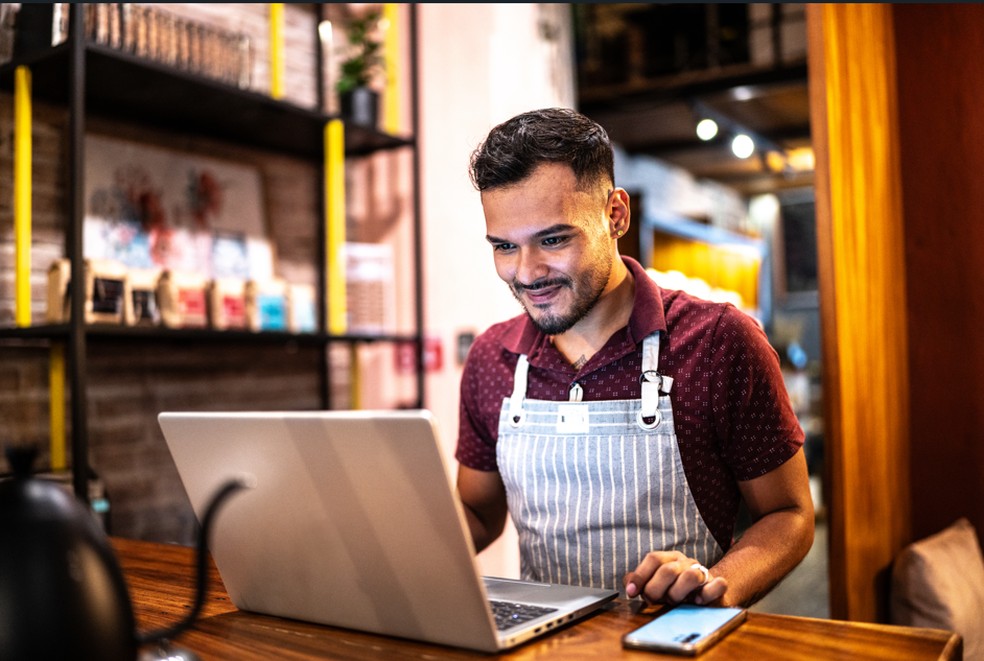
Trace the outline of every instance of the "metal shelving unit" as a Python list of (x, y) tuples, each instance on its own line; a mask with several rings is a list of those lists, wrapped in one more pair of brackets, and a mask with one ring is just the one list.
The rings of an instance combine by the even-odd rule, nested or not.
[[(323, 162), (323, 131), (327, 122), (338, 117), (183, 71), (85, 40), (82, 22), (83, 5), (72, 4), (67, 42), (38, 53), (16, 58), (0, 67), (0, 89), (12, 91), (16, 67), (27, 66), (32, 74), (32, 98), (68, 108), (66, 217), (65, 253), (71, 260), (71, 282), (84, 282), (83, 252), (84, 192), (84, 141), (87, 116), (133, 121), (160, 130), (227, 141), (319, 163)], [(411, 334), (361, 333), (331, 334), (324, 331), (327, 284), (322, 274), (318, 282), (319, 332), (302, 333), (153, 328), (84, 324), (84, 298), (72, 295), (69, 323), (0, 329), (0, 339), (64, 341), (71, 407), (72, 488), (79, 499), (88, 502), (88, 444), (86, 359), (88, 343), (122, 339), (149, 343), (184, 342), (195, 343), (224, 342), (256, 347), (291, 344), (324, 347), (321, 399), (325, 408), (330, 407), (327, 347), (333, 343), (412, 342), (417, 348), (417, 406), (424, 406), (422, 277), (419, 184), (419, 157), (415, 139), (418, 129), (416, 7), (410, 7), (411, 137), (398, 136), (359, 126), (345, 125), (346, 158), (364, 156), (384, 150), (413, 149), (413, 275), (415, 287), (414, 330)], [(324, 225), (319, 222), (318, 239), (324, 247)], [(318, 256), (323, 274), (325, 259), (323, 248)]]

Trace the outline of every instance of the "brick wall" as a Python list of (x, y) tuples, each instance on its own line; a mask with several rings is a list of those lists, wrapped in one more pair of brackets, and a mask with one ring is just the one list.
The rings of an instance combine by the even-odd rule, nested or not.
[(193, 515), (156, 422), (156, 413), (166, 410), (255, 410), (270, 409), (299, 410), (320, 408), (318, 373), (319, 350), (311, 347), (281, 346), (249, 346), (179, 343), (161, 343), (102, 341), (90, 343), (88, 366), (88, 412), (91, 464), (104, 483), (111, 502), (111, 532), (127, 537), (191, 543), (195, 529)]
[[(299, 410), (320, 408), (319, 363), (327, 358), (317, 347), (287, 343), (283, 345), (95, 338), (88, 344), (87, 409), (91, 465), (104, 484), (110, 500), (110, 531), (124, 537), (192, 543), (195, 530), (194, 518), (155, 419), (161, 410)], [(226, 143), (151, 130), (137, 123), (111, 123), (88, 117), (87, 132), (253, 165), (260, 171), (268, 232), (274, 244), (277, 275), (298, 282), (315, 282), (320, 182), (317, 164)], [(35, 102), (33, 122), (32, 316), (36, 324), (44, 320), (47, 266), (64, 252), (66, 110)], [(400, 286), (409, 282), (407, 216), (412, 206), (406, 194), (410, 162), (405, 152), (366, 159), (347, 178), (353, 203), (348, 218), (350, 240), (395, 242)], [(50, 346), (46, 341), (0, 341), (0, 443), (35, 441), (42, 449), (41, 467), (48, 465), (49, 413), (48, 371)], [(342, 346), (330, 350), (333, 407), (345, 408), (353, 403), (347, 366), (353, 359), (372, 373), (359, 378), (365, 394), (361, 406), (400, 406), (413, 399), (413, 377), (393, 374), (392, 347), (366, 345), (352, 354)], [(12, 165), (12, 103), (9, 95), (0, 94), (0, 327), (13, 324)], [(268, 91), (267, 4), (163, 4), (163, 8), (207, 21), (220, 21), (225, 29), (249, 31), (254, 50), (252, 88)], [(286, 98), (300, 105), (314, 106), (313, 57), (315, 17), (309, 5), (286, 5)], [(396, 330), (409, 331), (413, 297), (401, 295)], [(381, 177), (397, 183), (382, 190), (371, 184)], [(9, 470), (0, 458), (0, 472)]]

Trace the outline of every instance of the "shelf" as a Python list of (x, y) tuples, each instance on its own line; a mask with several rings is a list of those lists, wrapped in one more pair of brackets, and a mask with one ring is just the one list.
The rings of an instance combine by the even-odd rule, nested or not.
[[(97, 44), (85, 44), (85, 95), (87, 111), (105, 118), (129, 121), (138, 116), (141, 123), (172, 131), (225, 140), (320, 161), (323, 153), (323, 129), (326, 122), (337, 117), (275, 99), (264, 94), (243, 89)], [(0, 89), (13, 90), (13, 73), (17, 65), (24, 64), (32, 70), (33, 98), (60, 105), (67, 104), (69, 88), (69, 44), (62, 44), (42, 54), (19, 58), (0, 67)], [(413, 140), (346, 123), (345, 130), (346, 155), (355, 156), (413, 145)]]
[[(69, 38), (64, 44), (17, 57), (0, 66), (0, 90), (13, 94), (17, 67), (26, 65), (31, 73), (31, 100), (65, 110), (68, 116), (65, 129), (65, 254), (73, 265), (73, 278), (81, 278), (84, 228), (84, 182), (86, 121), (91, 116), (110, 123), (126, 123), (178, 136), (224, 142), (299, 159), (316, 166), (318, 179), (325, 179), (325, 126), (340, 117), (313, 107), (306, 107), (260, 92), (248, 90), (109, 47), (84, 41), (81, 5), (70, 5)], [(334, 345), (348, 346), (377, 343), (410, 344), (415, 348), (417, 407), (424, 405), (422, 282), (420, 239), (420, 207), (417, 100), (416, 8), (409, 6), (411, 109), (411, 130), (408, 135), (396, 135), (344, 122), (345, 156), (354, 158), (405, 147), (412, 153), (414, 282), (417, 294), (414, 331), (402, 333), (313, 333), (125, 326), (117, 324), (85, 324), (79, 298), (73, 298), (72, 321), (60, 324), (40, 324), (29, 327), (0, 327), (0, 342), (6, 347), (20, 346), (45, 348), (64, 343), (65, 381), (66, 405), (71, 421), (60, 420), (60, 428), (71, 429), (72, 485), (76, 496), (88, 501), (89, 437), (86, 355), (89, 347), (97, 347), (103, 354), (125, 344), (129, 349), (156, 351), (174, 346), (191, 347), (204, 354), (226, 346), (243, 353), (290, 351), (298, 346), (323, 354), (316, 364), (319, 394), (323, 408), (331, 408), (331, 358), (326, 350)], [(313, 219), (319, 247), (317, 257), (319, 299), (325, 300), (325, 224), (322, 214), (328, 203), (326, 187), (318, 186), (319, 211)], [(320, 98), (324, 90), (316, 79)]]
[(761, 254), (765, 252), (765, 243), (763, 239), (740, 234), (717, 226), (696, 222), (685, 217), (667, 215), (663, 216), (645, 215), (641, 220), (641, 224), (644, 228), (655, 230), (680, 237), (714, 245), (730, 245), (743, 246), (753, 249)]
[[(133, 339), (151, 342), (166, 341), (232, 342), (239, 343), (278, 344), (287, 342), (308, 345), (316, 345), (337, 342), (375, 343), (380, 342), (415, 342), (417, 338), (413, 334), (365, 333), (351, 333), (340, 335), (317, 333), (297, 333), (273, 331), (221, 330), (187, 328), (177, 329), (158, 327), (135, 327), (104, 324), (86, 326), (84, 330), (86, 337), (93, 340), (106, 339)], [(0, 340), (9, 339), (34, 340), (38, 339), (65, 340), (70, 336), (70, 326), (66, 324), (53, 324), (19, 328), (0, 328)]]

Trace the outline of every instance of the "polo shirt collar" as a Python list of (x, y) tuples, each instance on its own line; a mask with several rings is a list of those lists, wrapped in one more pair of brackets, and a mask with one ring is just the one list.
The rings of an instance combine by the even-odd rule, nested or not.
[[(634, 306), (627, 326), (613, 334), (612, 341), (620, 338), (634, 345), (639, 343), (646, 337), (656, 331), (666, 331), (666, 326), (661, 289), (637, 260), (627, 256), (620, 256), (634, 278), (635, 283)], [(518, 317), (518, 322), (502, 336), (502, 346), (511, 353), (533, 356), (537, 349), (549, 343), (549, 338), (535, 327), (527, 314), (524, 313)]]

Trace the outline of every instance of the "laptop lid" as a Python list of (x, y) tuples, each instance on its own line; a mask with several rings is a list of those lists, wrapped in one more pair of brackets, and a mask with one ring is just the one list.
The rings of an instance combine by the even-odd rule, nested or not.
[[(593, 611), (618, 595), (613, 591), (487, 579), (480, 575), (464, 515), (439, 445), (434, 417), (426, 410), (377, 411), (239, 412), (163, 412), (157, 418), (195, 513), (201, 519), (209, 499), (227, 479), (244, 476), (255, 486), (230, 498), (215, 519), (209, 548), (232, 602), (240, 609), (363, 631), (485, 651), (509, 648)], [(499, 633), (489, 606), (489, 598), (546, 601), (551, 612)]]

